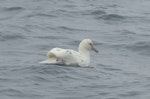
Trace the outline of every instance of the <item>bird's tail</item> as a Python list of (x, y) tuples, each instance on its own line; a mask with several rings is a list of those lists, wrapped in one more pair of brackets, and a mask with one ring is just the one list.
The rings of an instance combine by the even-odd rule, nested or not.
[(40, 62), (42, 64), (55, 64), (59, 63), (59, 61), (55, 54), (51, 52), (48, 52), (47, 57), (48, 55), (48, 59)]

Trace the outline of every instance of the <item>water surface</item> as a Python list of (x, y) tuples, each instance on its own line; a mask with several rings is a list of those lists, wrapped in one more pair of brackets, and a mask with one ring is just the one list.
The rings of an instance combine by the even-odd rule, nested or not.
[[(149, 67), (150, 61), (150, 10), (150, 1), (148, 0), (105, 0), (1, 0), (0, 3), (0, 72), (0, 98), (3, 99), (149, 99), (150, 95), (150, 65)], [(68, 48), (77, 50), (79, 42), (85, 38), (89, 38), (93, 40), (100, 53), (96, 54), (92, 52), (91, 57), (91, 63), (90, 68), (70, 67), (51, 65), (43, 65), (39, 64), (39, 61), (46, 59), (46, 54), (51, 48), (55, 47)]]

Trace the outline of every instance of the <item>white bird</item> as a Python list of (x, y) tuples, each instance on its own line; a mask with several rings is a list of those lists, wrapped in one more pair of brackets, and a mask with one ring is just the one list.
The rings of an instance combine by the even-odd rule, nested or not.
[(78, 52), (70, 49), (54, 48), (52, 49), (47, 53), (48, 59), (44, 61), (43, 61), (39, 63), (46, 64), (50, 64), (65, 65), (79, 66), (84, 67), (88, 67), (90, 63), (90, 51), (92, 51), (92, 50), (96, 52), (97, 54), (98, 52), (98, 51), (94, 46), (92, 40), (88, 39), (84, 39), (84, 41), (83, 39), (79, 45), (79, 50)]

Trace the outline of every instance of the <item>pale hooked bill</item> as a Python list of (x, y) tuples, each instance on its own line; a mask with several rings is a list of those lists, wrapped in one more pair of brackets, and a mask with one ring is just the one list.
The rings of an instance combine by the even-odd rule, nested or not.
[(75, 66), (88, 67), (90, 64), (90, 51), (92, 51), (92, 50), (96, 52), (97, 54), (98, 52), (98, 51), (94, 46), (92, 40), (88, 39), (85, 39), (81, 41), (79, 45), (79, 51), (75, 51), (70, 49), (54, 48), (52, 49), (47, 53), (48, 59), (40, 62), (40, 63), (45, 64), (55, 64), (62, 65)]

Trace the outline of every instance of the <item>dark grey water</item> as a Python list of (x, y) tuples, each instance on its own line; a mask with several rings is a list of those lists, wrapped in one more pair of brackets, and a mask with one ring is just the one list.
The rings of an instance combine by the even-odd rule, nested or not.
[[(150, 0), (0, 0), (0, 99), (150, 99)], [(46, 54), (51, 48), (56, 47), (68, 48), (77, 50), (79, 42), (84, 38), (91, 38), (100, 52), (99, 54), (92, 53), (91, 60), (91, 68), (68, 67), (53, 65), (41, 65), (37, 63), (40, 61), (46, 59)]]

